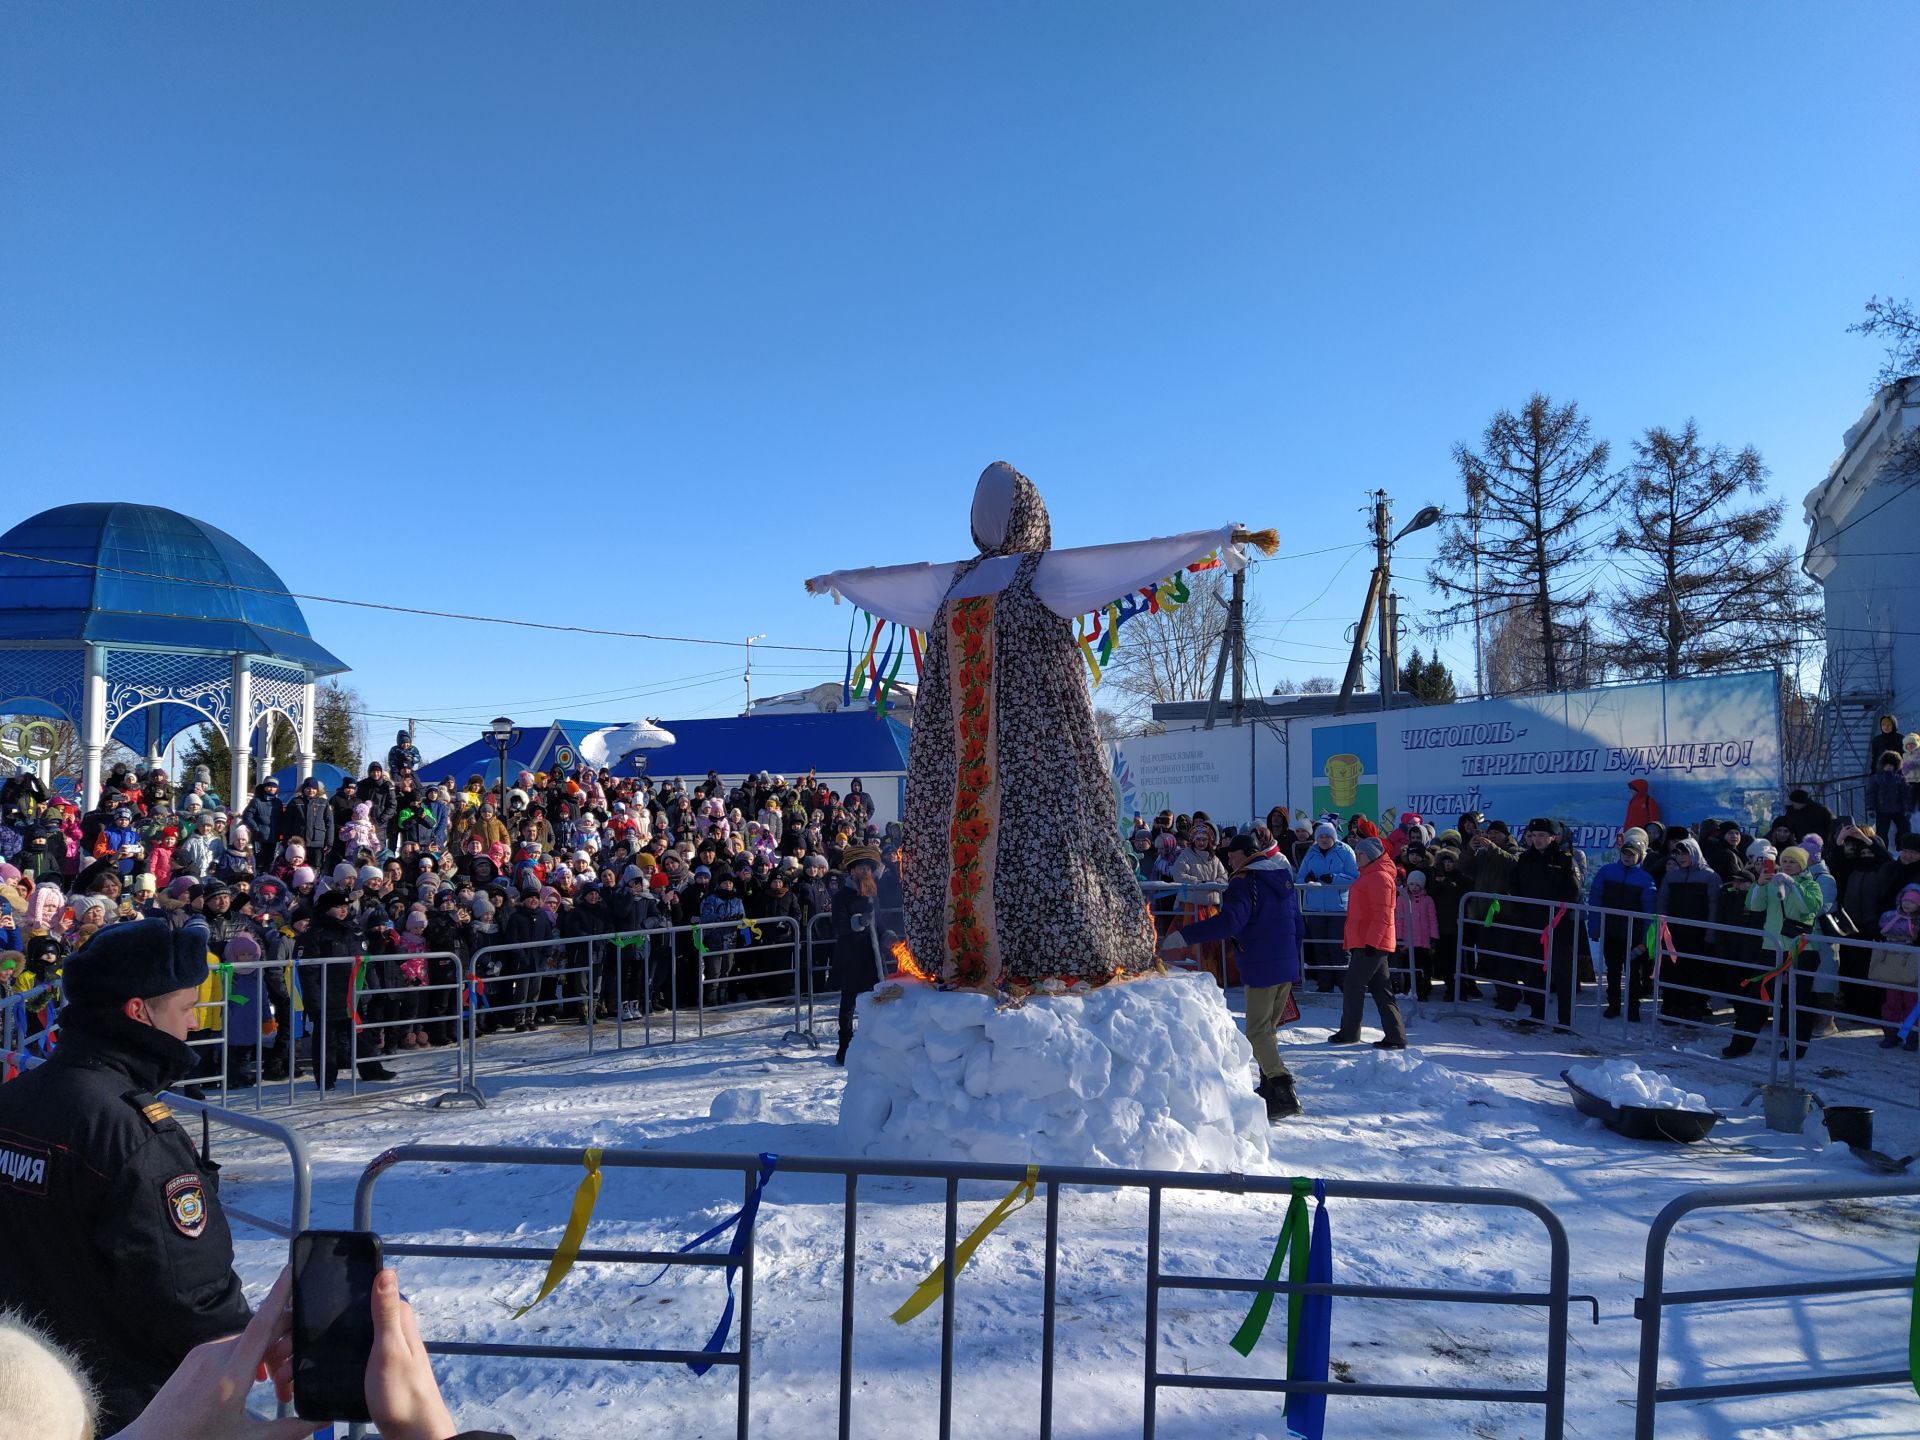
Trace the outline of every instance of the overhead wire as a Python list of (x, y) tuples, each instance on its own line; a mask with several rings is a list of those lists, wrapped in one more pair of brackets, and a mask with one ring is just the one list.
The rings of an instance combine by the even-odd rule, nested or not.
[[(1, 550), (0, 557), (238, 592), (259, 594), (383, 612), (599, 637), (746, 649), (750, 642), (610, 629), (432, 609), (292, 591), (267, 586), (248, 586), (229, 581), (171, 575), (116, 566)], [(839, 654), (833, 647), (786, 645), (757, 640), (750, 643), (763, 651)]]

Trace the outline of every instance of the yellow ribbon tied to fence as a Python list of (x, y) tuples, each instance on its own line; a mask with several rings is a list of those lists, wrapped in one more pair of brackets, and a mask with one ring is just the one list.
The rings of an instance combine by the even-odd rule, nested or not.
[(514, 1312), (514, 1319), (520, 1319), (555, 1290), (575, 1263), (595, 1208), (601, 1184), (601, 1147), (589, 1147), (583, 1151), (583, 1162), (586, 1172), (576, 1189), (567, 1225), (553, 1256), (540, 1289), (534, 1300)]
[[(1003, 1221), (1033, 1200), (1038, 1178), (1038, 1165), (1028, 1165), (1024, 1180), (1016, 1183), (1004, 1198), (955, 1249), (955, 1275), (965, 1268), (978, 1247)], [(927, 1309), (943, 1295), (945, 1264), (942, 1260), (918, 1286), (910, 1297), (892, 1316), (894, 1323), (903, 1325)]]

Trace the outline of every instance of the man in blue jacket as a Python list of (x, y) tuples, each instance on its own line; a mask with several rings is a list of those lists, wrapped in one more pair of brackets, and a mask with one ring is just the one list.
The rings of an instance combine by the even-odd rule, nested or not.
[(1231, 875), (1217, 914), (1172, 932), (1160, 943), (1163, 950), (1233, 938), (1239, 943), (1239, 968), (1244, 981), (1247, 1034), (1262, 1074), (1257, 1091), (1265, 1101), (1270, 1121), (1300, 1113), (1292, 1076), (1283, 1062), (1275, 1037), (1295, 984), (1300, 983), (1303, 925), (1291, 867), (1266, 826), (1255, 826), (1229, 840), (1222, 854)]

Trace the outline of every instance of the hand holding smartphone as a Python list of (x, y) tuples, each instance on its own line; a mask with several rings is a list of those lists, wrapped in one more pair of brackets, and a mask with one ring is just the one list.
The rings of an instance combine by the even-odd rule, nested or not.
[(306, 1231), (293, 1241), (293, 1378), (295, 1411), (302, 1419), (370, 1422), (366, 1396), (367, 1365), (374, 1345), (373, 1286), (383, 1266), (379, 1236), (360, 1231)]

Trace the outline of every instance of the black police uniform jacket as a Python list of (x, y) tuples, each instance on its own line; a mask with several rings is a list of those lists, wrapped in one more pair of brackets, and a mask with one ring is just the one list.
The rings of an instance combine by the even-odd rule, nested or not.
[(0, 1233), (14, 1238), (0, 1250), (0, 1310), (15, 1307), (79, 1356), (103, 1394), (102, 1436), (131, 1422), (195, 1345), (243, 1329), (251, 1314), (233, 1267), (233, 1239), (217, 1198), (217, 1166), (202, 1162), (189, 1136), (156, 1096), (190, 1070), (194, 1054), (186, 1044), (120, 1014), (70, 1008), (62, 1013), (59, 1046), (47, 1062), (0, 1087)]

